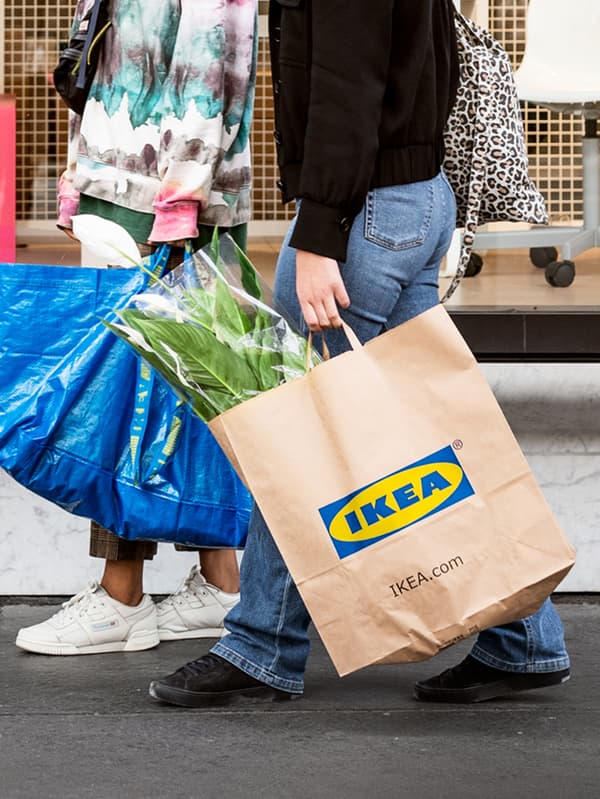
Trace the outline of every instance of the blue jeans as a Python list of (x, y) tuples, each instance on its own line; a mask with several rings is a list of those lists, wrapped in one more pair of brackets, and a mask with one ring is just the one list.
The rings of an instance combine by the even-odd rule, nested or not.
[[(443, 173), (432, 180), (403, 186), (388, 187), (371, 191), (361, 212), (355, 219), (350, 235), (347, 261), (339, 266), (352, 304), (340, 314), (364, 342), (438, 304), (438, 274), (440, 262), (448, 247), (455, 227), (455, 197)], [(241, 564), (241, 601), (224, 620), (229, 634), (211, 650), (253, 677), (284, 691), (301, 694), (309, 645), (308, 630), (310, 618), (259, 510), (255, 505), (251, 518), (246, 549)], [(485, 631), (479, 635), (471, 654), (480, 661), (500, 669), (519, 672), (560, 670), (569, 666), (561, 621), (548, 599), (539, 611), (526, 619)], [(275, 302), (286, 309), (299, 328), (306, 332), (295, 290), (295, 250), (288, 245), (293, 222), (278, 259), (275, 283)], [(327, 332), (326, 338), (332, 357), (349, 348), (344, 333), (336, 330)]]

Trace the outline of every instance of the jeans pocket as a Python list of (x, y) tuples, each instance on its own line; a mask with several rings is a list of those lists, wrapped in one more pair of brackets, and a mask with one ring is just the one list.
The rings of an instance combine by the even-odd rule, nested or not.
[(423, 182), (372, 189), (367, 195), (365, 221), (365, 238), (373, 243), (392, 250), (410, 249), (421, 245), (425, 241), (431, 225), (434, 202), (434, 181), (424, 181)]

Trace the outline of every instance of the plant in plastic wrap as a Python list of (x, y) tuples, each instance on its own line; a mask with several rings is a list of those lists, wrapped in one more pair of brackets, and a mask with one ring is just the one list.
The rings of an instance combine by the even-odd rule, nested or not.
[(134, 348), (139, 355), (161, 374), (177, 393), (206, 422), (253, 396), (301, 376), (321, 359), (313, 349), (309, 353), (306, 339), (294, 330), (288, 321), (272, 307), (272, 295), (245, 254), (226, 233), (219, 238), (216, 232), (211, 244), (195, 253), (188, 252), (182, 265), (160, 280), (154, 280), (150, 289), (135, 296), (127, 309), (118, 311), (122, 324), (106, 323), (110, 329)]

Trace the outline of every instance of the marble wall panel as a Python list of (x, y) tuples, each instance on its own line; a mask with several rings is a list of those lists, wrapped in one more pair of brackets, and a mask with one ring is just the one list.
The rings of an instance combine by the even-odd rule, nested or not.
[[(578, 562), (560, 588), (565, 591), (600, 591), (600, 365), (582, 364), (553, 365), (489, 364), (483, 369), (559, 522), (578, 550)], [(0, 595), (66, 595), (78, 591), (92, 578), (100, 578), (102, 563), (88, 557), (87, 521), (68, 514), (20, 487), (5, 472), (0, 472)], [(161, 544), (157, 558), (146, 568), (146, 589), (155, 593), (168, 593), (178, 585), (197, 557), (192, 553), (178, 553), (169, 545)]]

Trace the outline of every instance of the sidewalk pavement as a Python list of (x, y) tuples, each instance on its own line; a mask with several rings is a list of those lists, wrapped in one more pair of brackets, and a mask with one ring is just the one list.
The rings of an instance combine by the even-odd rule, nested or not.
[(5, 605), (0, 611), (0, 799), (279, 799), (570, 799), (590, 799), (600, 792), (600, 604), (560, 603), (559, 610), (566, 625), (573, 677), (567, 685), (469, 707), (417, 703), (412, 697), (412, 682), (456, 663), (468, 649), (466, 641), (426, 663), (370, 668), (339, 680), (316, 636), (309, 663), (305, 697), (296, 702), (206, 712), (179, 709), (154, 703), (147, 695), (148, 683), (209, 650), (211, 640), (164, 643), (157, 649), (139, 653), (59, 658), (27, 654), (13, 647), (17, 628), (44, 620), (54, 608)]

